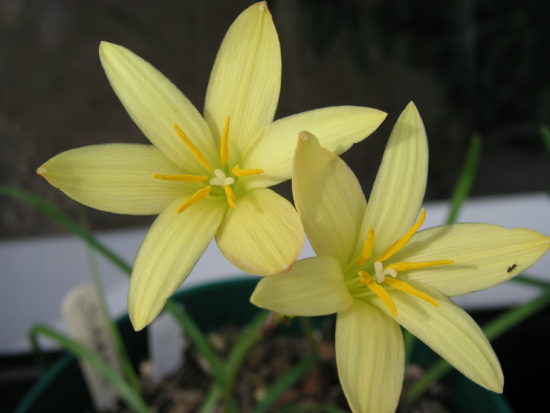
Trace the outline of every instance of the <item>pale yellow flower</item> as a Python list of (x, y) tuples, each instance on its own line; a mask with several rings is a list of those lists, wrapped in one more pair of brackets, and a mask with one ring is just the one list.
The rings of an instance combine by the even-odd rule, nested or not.
[(251, 299), (255, 305), (288, 315), (313, 316), (337, 313), (336, 338), (336, 360), (343, 390), (353, 411), (357, 413), (386, 413), (395, 411), (403, 382), (404, 352), (400, 325), (418, 337), (470, 379), (489, 390), (502, 392), (503, 377), (500, 365), (490, 345), (477, 324), (448, 298), (493, 286), (514, 276), (534, 263), (550, 248), (550, 238), (528, 229), (509, 229), (487, 224), (458, 224), (441, 226), (417, 232), (424, 218), (424, 211), (419, 212), (425, 190), (428, 160), (428, 150), (424, 127), (415, 106), (411, 102), (400, 116), (390, 137), (368, 204), (354, 175), (341, 159), (321, 147), (315, 136), (304, 132), (300, 136), (294, 161), (293, 188), (295, 202), (309, 240), (318, 256), (298, 261), (289, 271), (263, 278), (259, 283)]
[(303, 243), (303, 229), (293, 205), (267, 187), (290, 178), (297, 132), (308, 128), (318, 134), (324, 145), (339, 153), (372, 133), (385, 118), (385, 114), (375, 109), (347, 106), (318, 109), (273, 121), (280, 90), (281, 68), (279, 40), (266, 3), (253, 4), (239, 16), (227, 32), (216, 59), (208, 86), (203, 117), (185, 96), (154, 67), (123, 47), (105, 42), (100, 45), (100, 58), (111, 84), (130, 116), (153, 145), (129, 144), (110, 144), (90, 146), (63, 152), (44, 163), (37, 172), (72, 198), (86, 205), (109, 212), (129, 214), (159, 214), (137, 255), (129, 289), (129, 312), (134, 328), (139, 330), (153, 320), (163, 308), (166, 300), (185, 279), (213, 236), (223, 253), (233, 264), (247, 272), (263, 275), (284, 271), (296, 258)]

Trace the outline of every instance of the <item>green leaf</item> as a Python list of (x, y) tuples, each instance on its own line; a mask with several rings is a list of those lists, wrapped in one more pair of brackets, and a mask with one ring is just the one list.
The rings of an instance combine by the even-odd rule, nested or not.
[(31, 329), (30, 333), (31, 341), (36, 342), (36, 336), (41, 335), (46, 337), (53, 341), (57, 342), (59, 345), (79, 358), (91, 364), (113, 387), (122, 399), (132, 411), (140, 413), (148, 413), (149, 409), (139, 393), (134, 391), (126, 382), (97, 355), (78, 342), (55, 330), (45, 325), (38, 324)]
[(450, 201), (450, 210), (446, 222), (448, 224), (455, 223), (458, 218), (460, 211), (465, 200), (469, 195), (472, 186), (475, 179), (481, 155), (481, 136), (475, 133), (472, 137), (464, 164)]
[(295, 367), (289, 371), (271, 386), (267, 390), (266, 394), (259, 404), (258, 403), (252, 412), (255, 413), (265, 413), (269, 412), (272, 406), (284, 392), (290, 388), (307, 372), (314, 367), (318, 360), (317, 356), (310, 356), (303, 360)]
[[(88, 231), (67, 215), (50, 203), (41, 198), (21, 189), (13, 187), (0, 185), (0, 194), (11, 196), (37, 208), (60, 224), (69, 231), (78, 236), (88, 244), (92, 248), (101, 254), (113, 264), (129, 276), (132, 272), (132, 268), (127, 262), (108, 247), (97, 239)], [(224, 382), (224, 373), (219, 360), (212, 348), (200, 330), (189, 316), (173, 300), (169, 300), (165, 307), (175, 318), (182, 325), (187, 337), (198, 349), (207, 361), (216, 380)]]

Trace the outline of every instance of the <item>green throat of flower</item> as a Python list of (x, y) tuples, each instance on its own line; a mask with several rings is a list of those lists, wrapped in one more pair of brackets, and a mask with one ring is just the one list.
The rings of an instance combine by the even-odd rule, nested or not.
[(375, 239), (374, 230), (369, 229), (361, 253), (356, 262), (359, 267), (348, 285), (353, 286), (353, 295), (357, 297), (367, 296), (372, 293), (378, 297), (390, 311), (393, 316), (397, 316), (397, 308), (390, 294), (392, 290), (398, 290), (423, 300), (437, 307), (439, 305), (436, 300), (429, 295), (415, 288), (407, 282), (399, 279), (399, 272), (417, 270), (437, 266), (454, 264), (453, 260), (438, 260), (422, 262), (390, 262), (392, 257), (404, 247), (421, 226), (425, 218), (425, 210), (422, 209), (419, 219), (404, 235), (379, 256), (371, 260)]
[(228, 205), (232, 208), (236, 208), (236, 198), (234, 189), (234, 185), (239, 178), (265, 173), (260, 169), (241, 169), (238, 164), (230, 168), (228, 165), (229, 155), (229, 133), (230, 117), (227, 116), (225, 124), (220, 141), (219, 160), (219, 167), (213, 168), (198, 148), (192, 142), (178, 125), (175, 121), (172, 125), (183, 142), (201, 165), (207, 170), (207, 174), (203, 175), (173, 174), (175, 175), (158, 174), (156, 173), (152, 176), (157, 179), (201, 184), (203, 186), (180, 205), (177, 212), (180, 213), (193, 204), (211, 195), (218, 196), (225, 196)]

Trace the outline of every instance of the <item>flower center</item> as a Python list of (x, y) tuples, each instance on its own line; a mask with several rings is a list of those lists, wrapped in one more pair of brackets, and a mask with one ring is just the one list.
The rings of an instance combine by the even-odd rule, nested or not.
[[(206, 175), (198, 175), (176, 174), (172, 175), (160, 174), (153, 174), (153, 177), (158, 179), (201, 184), (202, 187), (181, 204), (176, 213), (181, 213), (191, 205), (209, 196), (214, 189), (213, 195), (218, 195), (219, 191), (214, 190), (217, 187), (222, 187), (228, 205), (234, 209), (236, 206), (236, 196), (233, 188), (238, 178), (261, 174), (265, 172), (260, 169), (241, 169), (237, 163), (232, 168), (228, 168), (229, 154), (229, 133), (230, 117), (227, 116), (224, 128), (220, 140), (219, 163), (219, 167), (215, 169), (211, 166), (200, 150), (196, 147), (175, 121), (172, 125), (180, 138), (201, 165), (208, 171)], [(208, 185), (203, 183), (208, 180)]]
[(375, 238), (375, 234), (373, 230), (369, 229), (362, 251), (356, 262), (360, 268), (357, 273), (358, 277), (353, 279), (354, 281), (358, 280), (361, 285), (369, 290), (368, 292), (361, 290), (355, 295), (362, 296), (372, 293), (376, 295), (388, 308), (393, 316), (397, 316), (397, 309), (390, 293), (395, 290), (398, 290), (421, 299), (435, 306), (439, 305), (436, 300), (427, 294), (415, 288), (408, 283), (398, 278), (400, 272), (415, 270), (431, 267), (454, 264), (453, 260), (438, 260), (423, 262), (395, 262), (385, 263), (394, 255), (404, 247), (421, 226), (425, 218), (425, 211), (423, 208), (416, 223), (398, 240), (392, 245), (382, 254), (372, 261), (370, 265), (368, 263), (372, 255)]

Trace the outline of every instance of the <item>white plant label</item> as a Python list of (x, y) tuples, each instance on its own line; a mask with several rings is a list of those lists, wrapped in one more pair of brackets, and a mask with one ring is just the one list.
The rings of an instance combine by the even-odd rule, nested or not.
[(180, 325), (171, 314), (165, 312), (152, 323), (149, 327), (148, 336), (150, 353), (152, 368), (151, 374), (154, 381), (158, 382), (167, 375), (175, 371), (181, 364), (183, 360), (184, 338)]
[[(95, 289), (92, 285), (80, 285), (71, 290), (63, 299), (62, 310), (65, 321), (73, 338), (81, 343), (97, 355), (112, 368), (120, 374), (121, 370), (121, 363), (117, 356), (116, 348), (109, 330), (109, 322), (102, 310), (99, 299)], [(91, 365), (83, 360), (79, 360), (80, 366), (89, 389), (92, 399), (97, 410), (107, 410), (113, 408), (118, 397), (115, 391), (108, 381)]]

